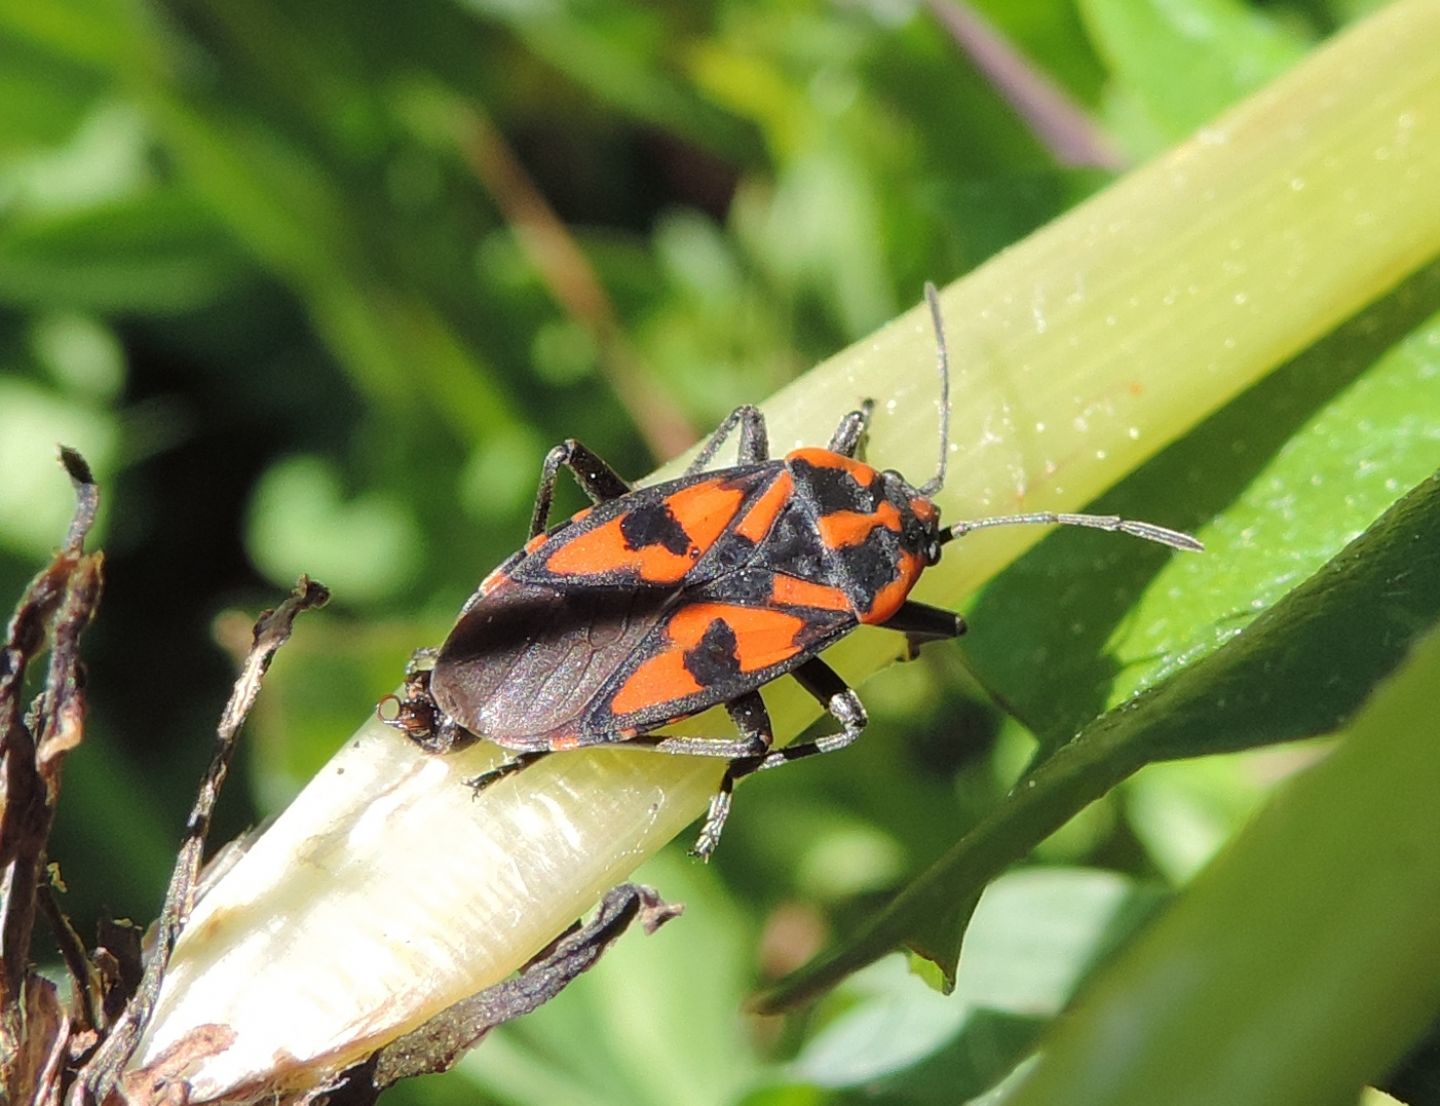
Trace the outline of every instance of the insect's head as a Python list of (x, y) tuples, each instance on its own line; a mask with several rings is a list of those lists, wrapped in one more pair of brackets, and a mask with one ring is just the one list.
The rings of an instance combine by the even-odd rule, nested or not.
[(946, 540), (940, 525), (939, 510), (924, 487), (918, 488), (912, 485), (899, 473), (893, 470), (885, 470), (879, 474), (881, 482), (880, 496), (891, 514), (887, 527), (900, 533), (900, 549), (917, 557), (928, 567), (939, 561), (942, 546)]

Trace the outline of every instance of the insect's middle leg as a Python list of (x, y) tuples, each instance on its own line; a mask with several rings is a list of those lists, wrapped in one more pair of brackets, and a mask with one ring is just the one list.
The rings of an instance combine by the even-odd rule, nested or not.
[(690, 851), (693, 856), (707, 861), (717, 845), (732, 805), (732, 797), (737, 768), (764, 759), (773, 744), (773, 726), (766, 707), (758, 691), (751, 691), (725, 705), (740, 735), (739, 742), (709, 741), (710, 746), (730, 745), (737, 750), (723, 776), (719, 787), (711, 799), (699, 836)]
[(557, 476), (561, 467), (569, 468), (581, 488), (597, 504), (623, 496), (630, 492), (630, 486), (600, 457), (575, 439), (568, 439), (550, 450), (544, 461), (529, 532), (531, 539), (547, 529)]
[[(696, 756), (741, 762), (762, 757), (770, 748), (773, 738), (768, 713), (758, 692), (750, 692), (725, 705), (741, 736), (735, 739), (683, 736), (643, 735), (625, 740), (624, 744), (674, 755)], [(477, 794), (502, 779), (555, 752), (543, 749), (517, 753), (478, 776), (465, 781)], [(588, 747), (613, 743), (599, 740)]]

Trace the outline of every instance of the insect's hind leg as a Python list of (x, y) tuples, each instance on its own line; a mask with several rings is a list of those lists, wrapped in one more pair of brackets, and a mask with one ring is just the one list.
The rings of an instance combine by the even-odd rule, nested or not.
[(543, 758), (552, 754), (552, 749), (518, 753), (479, 775), (463, 781), (470, 788), (476, 796), (500, 780), (516, 773)]
[(740, 438), (738, 448), (738, 460), (742, 465), (769, 460), (767, 429), (763, 413), (753, 405), (746, 404), (736, 408), (715, 431), (702, 447), (685, 471), (687, 476), (701, 472), (711, 463), (719, 450), (738, 425), (740, 431)]
[(550, 450), (544, 461), (530, 526), (529, 537), (533, 538), (547, 529), (556, 480), (561, 466), (570, 469), (580, 487), (597, 504), (618, 498), (630, 492), (630, 486), (600, 457), (575, 439), (567, 439)]
[(829, 444), (830, 451), (847, 457), (855, 458), (867, 430), (874, 410), (874, 400), (865, 399), (860, 409), (850, 412), (842, 418)]

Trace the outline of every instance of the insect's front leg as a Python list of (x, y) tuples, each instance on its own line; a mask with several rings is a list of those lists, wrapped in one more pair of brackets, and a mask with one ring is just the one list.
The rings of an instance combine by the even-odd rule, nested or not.
[(412, 680), (421, 672), (431, 669), (440, 652), (439, 647), (420, 647), (413, 651), (406, 665), (405, 672), (405, 678), (407, 682)]
[(716, 430), (697, 454), (685, 471), (687, 476), (703, 471), (713, 460), (716, 454), (736, 427), (740, 427), (740, 439), (738, 447), (738, 462), (742, 464), (758, 463), (769, 459), (767, 430), (763, 413), (753, 405), (746, 404), (736, 408)]
[(962, 616), (949, 610), (907, 600), (882, 626), (905, 634), (908, 650), (908, 659), (914, 659), (922, 645), (931, 641), (952, 639), (963, 635), (968, 628)]
[(529, 532), (531, 539), (546, 530), (553, 497), (555, 484), (560, 468), (565, 467), (571, 471), (580, 487), (597, 504), (618, 498), (631, 492), (630, 486), (600, 457), (575, 439), (568, 439), (550, 450), (544, 461)]

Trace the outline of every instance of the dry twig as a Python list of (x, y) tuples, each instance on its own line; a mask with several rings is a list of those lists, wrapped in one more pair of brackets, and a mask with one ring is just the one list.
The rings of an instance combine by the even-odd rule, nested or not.
[[(66, 942), (73, 930), (40, 887), (45, 877), (47, 843), (59, 794), (62, 760), (82, 740), (85, 706), (79, 642), (99, 600), (103, 560), (99, 553), (85, 554), (83, 545), (95, 520), (99, 494), (88, 465), (76, 451), (63, 447), (59, 455), (76, 491), (76, 506), (64, 545), (25, 591), (10, 622), (0, 658), (0, 945), (3, 949), (0, 990), (0, 1098), (15, 1102), (57, 1102), (71, 1027), (60, 1008), (56, 986), (33, 972), (29, 953), (38, 906), (49, 913), (74, 981), (80, 1030), (94, 1026), (93, 971), (87, 958)], [(19, 708), (28, 667), (44, 648), (48, 637), (51, 650), (44, 685), (25, 716)]]
[(260, 690), (260, 683), (276, 651), (288, 640), (298, 614), (326, 603), (330, 594), (324, 586), (302, 575), (291, 595), (275, 609), (263, 612), (255, 624), (253, 643), (219, 723), (213, 757), (192, 807), (157, 927), (156, 942), (137, 992), (100, 1047), (82, 1069), (72, 1097), (73, 1106), (105, 1101), (118, 1084), (120, 1074), (137, 1046), (152, 1013), (174, 944), (191, 912), (213, 810), (236, 747), (239, 731)]

